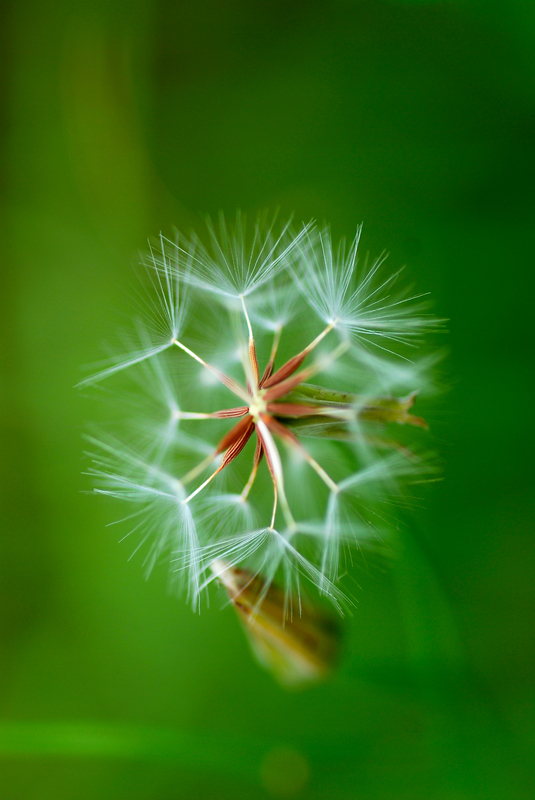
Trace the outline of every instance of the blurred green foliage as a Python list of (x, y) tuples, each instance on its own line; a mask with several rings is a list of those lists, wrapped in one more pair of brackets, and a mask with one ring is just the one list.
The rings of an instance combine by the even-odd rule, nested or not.
[[(532, 797), (530, 757), (533, 745), (533, 515), (531, 402), (535, 96), (535, 14), (531, 2), (420, 2), (376, 0), (284, 2), (225, 0), (66, 3), (28, 0), (7, 5), (1, 32), (1, 263), (1, 457), (0, 622), (1, 651), (0, 796), (7, 800), (279, 797), (454, 800)], [(356, 563), (358, 609), (348, 624), (344, 663), (333, 682), (302, 693), (286, 693), (255, 665), (230, 607), (221, 612), (222, 596), (199, 617), (167, 593), (165, 569), (143, 582), (140, 559), (128, 562), (130, 543), (118, 545), (115, 528), (104, 528), (118, 510), (90, 495), (82, 451), (86, 422), (106, 418), (106, 410), (71, 388), (129, 312), (128, 297), (138, 252), (149, 235), (197, 225), (200, 213), (277, 207), (302, 219), (330, 220), (336, 234), (350, 234), (364, 220), (364, 246), (374, 257), (387, 247), (393, 269), (404, 263), (419, 288), (432, 290), (437, 313), (452, 320), (441, 381), (451, 389), (426, 409), (434, 444), (444, 459), (444, 481), (421, 492), (420, 507), (400, 531), (401, 555), (388, 565)]]

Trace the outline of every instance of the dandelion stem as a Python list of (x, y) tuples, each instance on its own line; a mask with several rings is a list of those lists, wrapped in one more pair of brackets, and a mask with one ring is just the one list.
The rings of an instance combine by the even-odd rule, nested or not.
[(252, 328), (249, 316), (245, 305), (245, 301), (243, 295), (240, 297), (249, 332), (249, 357), (252, 369), (253, 377), (253, 384), (252, 388), (253, 392), (257, 391), (259, 383), (259, 370), (255, 344)]
[(206, 362), (178, 340), (174, 339), (172, 343), (176, 345), (191, 357), (211, 372), (225, 385), (234, 393), (247, 402), (251, 399), (244, 388), (240, 386), (237, 382)]
[(276, 330), (274, 336), (270, 357), (261, 380), (262, 385), (271, 375), (273, 371), (274, 364), (279, 345), (282, 332), (282, 326), (279, 325)]
[(274, 501), (272, 515), (270, 523), (270, 528), (274, 529), (277, 508), (278, 502), (278, 497), (277, 484), (274, 479)]
[(175, 411), (174, 417), (178, 420), (197, 420), (214, 418), (214, 414), (210, 413), (184, 412), (179, 411)]
[(302, 364), (309, 352), (314, 349), (317, 345), (334, 327), (336, 323), (334, 322), (329, 325), (302, 351), (290, 359), (273, 374), (262, 379), (262, 387), (269, 388), (280, 384), (291, 376)]
[(264, 452), (261, 439), (257, 434), (257, 439), (253, 462), (253, 468), (246, 485), (241, 493), (241, 497), (244, 502), (246, 500), (253, 485), (255, 480), (258, 469), (260, 463)]
[(243, 295), (240, 295), (240, 298), (246, 321), (248, 329), (249, 335), (250, 340), (254, 340), (251, 323), (250, 320), (248, 313), (246, 309), (244, 297)]
[(324, 358), (319, 359), (316, 363), (312, 365), (313, 374), (322, 370), (329, 366), (348, 350), (349, 346), (349, 342), (342, 342)]
[(261, 420), (257, 424), (258, 435), (261, 439), (272, 478), (274, 486), (274, 494), (275, 496), (271, 527), (274, 525), (278, 499), (280, 496), (281, 507), (288, 527), (294, 529), (296, 524), (290, 509), (285, 493), (282, 465), (277, 447), (269, 430), (265, 422)]
[(186, 504), (194, 497), (226, 466), (241, 452), (247, 443), (255, 427), (251, 418), (247, 418), (241, 420), (223, 439), (216, 450), (216, 454), (223, 452), (225, 453), (221, 465), (202, 485), (186, 498), (184, 502)]
[(181, 479), (181, 484), (186, 485), (200, 475), (210, 464), (216, 458), (218, 454), (214, 452), (201, 461), (198, 465), (191, 470)]
[(302, 352), (306, 355), (314, 349), (337, 324), (338, 320), (335, 320), (327, 326)]
[(216, 470), (195, 490), (183, 501), (185, 505), (191, 501), (194, 497), (202, 491), (225, 466), (225, 463), (224, 463)]
[(244, 502), (246, 500), (254, 483), (258, 469), (258, 465), (255, 464), (252, 470), (248, 480), (241, 494), (241, 498)]
[(305, 456), (307, 462), (314, 470), (333, 493), (337, 494), (339, 490), (338, 486), (316, 460), (309, 454), (307, 450), (303, 447), (302, 449)]
[(294, 530), (298, 527), (297, 526), (290, 509), (283, 487), (283, 489), (280, 494), (281, 504), (282, 511), (287, 525), (289, 529)]
[(281, 325), (279, 325), (276, 330), (275, 333), (271, 351), (269, 362), (273, 364), (277, 353), (283, 329)]
[(308, 452), (295, 435), (282, 424), (276, 420), (265, 415), (263, 422), (277, 435), (301, 453), (307, 462), (329, 488), (331, 492), (338, 493), (338, 486), (321, 466)]
[[(288, 394), (303, 382), (315, 374), (323, 370), (332, 363), (346, 351), (349, 345), (346, 341), (339, 345), (325, 358), (319, 360), (314, 364), (293, 376), (279, 382), (274, 382), (272, 386), (270, 381), (268, 381), (269, 387), (264, 395), (265, 402), (269, 403)], [(274, 377), (279, 373), (276, 373)]]

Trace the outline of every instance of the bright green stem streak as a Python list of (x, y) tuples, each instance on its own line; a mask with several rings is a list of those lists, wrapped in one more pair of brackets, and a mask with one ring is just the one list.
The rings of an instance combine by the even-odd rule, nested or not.
[(311, 384), (304, 383), (299, 385), (295, 392), (296, 395), (303, 396), (323, 404), (327, 403), (346, 404), (350, 404), (354, 403), (358, 400), (358, 396), (350, 393), (333, 390)]
[(0, 721), (0, 760), (12, 757), (51, 757), (58, 758), (73, 757), (102, 758), (173, 762), (183, 764), (194, 769), (200, 768), (222, 773), (259, 780), (259, 772), (262, 759), (269, 750), (271, 743), (261, 744), (250, 739), (238, 739), (228, 734), (193, 733), (182, 730), (150, 728), (138, 726), (125, 726), (94, 722), (18, 722)]

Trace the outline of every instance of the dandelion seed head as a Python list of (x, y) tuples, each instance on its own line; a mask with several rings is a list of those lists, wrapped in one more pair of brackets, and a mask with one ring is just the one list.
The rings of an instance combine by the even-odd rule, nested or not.
[[(339, 585), (351, 561), (351, 552), (386, 536), (407, 485), (432, 474), (430, 462), (412, 442), (427, 426), (413, 409), (419, 391), (431, 391), (435, 356), (422, 349), (422, 336), (441, 325), (428, 314), (426, 296), (404, 287), (403, 274), (387, 271), (384, 255), (371, 262), (359, 255), (361, 227), (352, 241), (334, 244), (329, 230), (280, 222), (276, 216), (261, 215), (250, 225), (242, 214), (233, 222), (208, 220), (206, 236), (158, 237), (142, 260), (147, 273), (147, 294), (139, 294), (133, 331), (123, 339), (121, 352), (98, 365), (96, 374), (81, 381), (83, 387), (105, 380), (115, 388), (108, 396), (118, 404), (126, 443), (106, 434), (91, 439), (91, 474), (98, 494), (130, 503), (133, 510), (122, 518), (126, 538), (142, 556), (147, 575), (161, 562), (167, 563), (175, 583), (195, 609), (214, 580), (237, 592), (241, 574), (262, 588), (255, 602), (261, 602), (276, 581), (281, 588), (286, 616), (294, 614), (308, 583), (341, 610), (348, 599)], [(133, 410), (139, 421), (126, 421)], [(126, 400), (117, 400), (126, 385)]]

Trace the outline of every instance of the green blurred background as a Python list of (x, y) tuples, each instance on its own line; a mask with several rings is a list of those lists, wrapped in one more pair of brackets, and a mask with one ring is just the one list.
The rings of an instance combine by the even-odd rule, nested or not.
[[(78, 3), (26, 0), (5, 5), (1, 35), (1, 388), (0, 693), (0, 796), (3, 800), (281, 797), (452, 800), (532, 797), (533, 693), (533, 485), (532, 356), (535, 175), (535, 12), (531, 0), (419, 2), (377, 0), (282, 2), (144, 0)], [(88, 421), (106, 417), (99, 405), (73, 389), (83, 366), (99, 358), (126, 310), (137, 256), (150, 235), (198, 225), (200, 214), (277, 207), (302, 219), (330, 220), (335, 234), (351, 234), (364, 221), (363, 247), (373, 255), (389, 249), (392, 269), (404, 264), (419, 288), (433, 292), (436, 313), (451, 319), (440, 380), (450, 388), (429, 409), (433, 443), (444, 460), (444, 480), (421, 492), (421, 507), (404, 533), (402, 556), (387, 567), (356, 564), (358, 608), (347, 629), (344, 662), (332, 682), (300, 693), (287, 693), (253, 662), (235, 617), (216, 600), (199, 616), (167, 593), (165, 569), (144, 582), (140, 559), (128, 562), (130, 543), (118, 545), (116, 529), (104, 527), (119, 510), (90, 495), (82, 436)]]

